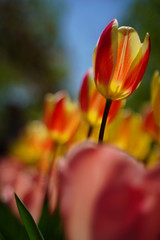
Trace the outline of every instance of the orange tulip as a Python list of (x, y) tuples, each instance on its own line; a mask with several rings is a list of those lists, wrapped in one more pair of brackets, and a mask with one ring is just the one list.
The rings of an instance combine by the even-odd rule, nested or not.
[(95, 82), (98, 90), (105, 98), (113, 100), (118, 100), (123, 99), (127, 97), (132, 94), (139, 84), (144, 74), (148, 61), (150, 53), (150, 38), (148, 32), (142, 44), (137, 33), (133, 28), (125, 26), (118, 28), (118, 23), (116, 19), (115, 19), (105, 28), (101, 35), (93, 54), (93, 63)]
[[(80, 107), (84, 117), (91, 126), (95, 126), (100, 124), (102, 119), (103, 114), (106, 102), (106, 99), (97, 91), (92, 74), (92, 70), (90, 69), (89, 69), (84, 76), (80, 91), (79, 97)], [(110, 123), (112, 121), (119, 111), (122, 105), (122, 101), (116, 101), (112, 104), (108, 118), (108, 123)]]
[(146, 164), (147, 162), (147, 167), (153, 169), (151, 168), (156, 168), (154, 167), (159, 166), (160, 160), (160, 149), (159, 145), (154, 145), (152, 148), (150, 153), (147, 159)]
[(53, 142), (50, 138), (46, 127), (41, 121), (33, 121), (29, 123), (28, 123), (18, 139), (18, 140), (13, 143), (10, 149), (10, 153), (21, 161), (28, 164), (34, 164), (39, 165), (41, 161), (45, 161), (46, 163), (49, 161), (49, 157), (54, 146)]
[(152, 109), (150, 105), (148, 105), (144, 108), (143, 113), (143, 120), (144, 130), (151, 136), (154, 141), (159, 142), (160, 142), (160, 130), (155, 120), (154, 115)]
[(79, 125), (80, 121), (80, 116), (79, 112), (78, 107), (75, 103), (71, 102), (70, 98), (69, 97), (65, 92), (61, 91), (53, 95), (54, 94), (48, 94), (45, 99), (44, 114), (44, 122), (46, 125), (49, 131), (50, 135), (53, 140), (59, 144), (63, 144), (70, 140), (72, 136), (73, 136)]

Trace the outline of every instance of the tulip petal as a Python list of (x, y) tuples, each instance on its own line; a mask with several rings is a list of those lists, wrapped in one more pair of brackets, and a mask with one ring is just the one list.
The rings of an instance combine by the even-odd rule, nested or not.
[(138, 187), (139, 186), (133, 187), (131, 182), (119, 183), (117, 180), (117, 183), (111, 183), (111, 186), (109, 186), (107, 181), (106, 186), (100, 196), (96, 204), (95, 211), (93, 219), (94, 219), (93, 224), (93, 234), (92, 239), (94, 240), (115, 239), (113, 240), (123, 239), (127, 240), (134, 239), (138, 240), (137, 235), (136, 229), (135, 222), (140, 214), (139, 213), (139, 206), (143, 204), (144, 194)]
[(144, 41), (137, 55), (132, 64), (128, 73), (127, 74), (126, 79), (122, 88), (123, 90), (126, 95), (127, 96), (131, 95), (134, 90), (136, 89), (140, 82), (143, 76), (148, 63), (150, 52), (150, 38), (148, 33), (147, 33)]
[[(144, 172), (144, 168), (135, 161), (132, 157), (121, 151), (109, 145), (101, 145), (97, 146), (88, 142), (83, 143), (85, 144), (78, 145), (72, 149), (63, 163), (63, 168), (61, 168), (59, 185), (60, 187), (60, 203), (61, 213), (64, 221), (64, 225), (66, 236), (68, 240), (91, 240), (93, 231), (92, 226), (96, 201), (97, 201), (99, 195), (103, 190), (104, 185), (107, 181), (109, 186), (116, 182), (121, 183), (129, 181), (134, 183), (138, 181), (139, 177)], [(99, 219), (100, 222), (103, 219)]]
[(137, 55), (139, 50), (141, 46), (141, 43), (139, 37), (137, 33), (133, 28), (129, 27), (122, 27), (118, 29), (118, 49), (117, 62), (113, 78), (113, 82), (114, 81), (122, 83), (125, 78), (130, 67), (133, 61)]
[[(74, 105), (73, 107), (74, 109), (70, 114), (68, 118), (67, 119), (66, 126), (68, 127), (65, 127), (63, 135), (64, 135), (64, 139), (66, 142), (68, 138), (69, 140), (72, 136), (73, 138), (73, 136), (80, 124), (80, 119), (81, 121), (79, 110), (77, 107), (77, 105)], [(66, 141), (65, 139), (66, 137)]]
[(111, 121), (112, 123), (112, 121), (116, 116), (119, 112), (122, 107), (125, 103), (125, 102), (120, 100), (116, 100), (112, 102), (108, 117), (107, 121), (108, 125)]
[[(102, 33), (98, 42), (97, 48), (94, 52), (93, 56), (93, 60), (95, 57), (95, 67), (94, 71), (95, 75), (95, 81), (98, 88), (102, 95), (106, 96), (106, 85), (109, 84), (109, 83), (111, 79), (115, 68), (117, 55), (117, 43), (118, 37), (117, 39), (118, 31), (118, 24), (117, 20), (113, 20), (104, 30)], [(96, 52), (96, 58), (95, 56), (94, 58), (95, 54)]]
[[(95, 126), (100, 124), (102, 120), (102, 117), (104, 112), (106, 101), (106, 100), (98, 91), (95, 84), (94, 80), (92, 76), (92, 69), (89, 69), (85, 75), (83, 79), (83, 80), (79, 96), (80, 106), (84, 117), (91, 126)], [(108, 118), (108, 123), (110, 123), (114, 118), (115, 117), (122, 106), (122, 105), (121, 101), (114, 101), (112, 104)]]
[(46, 125), (49, 129), (50, 128), (51, 120), (52, 113), (54, 108), (55, 104), (61, 100), (61, 99), (66, 97), (67, 95), (65, 91), (60, 91), (55, 94), (49, 93), (45, 96), (44, 107), (44, 112), (43, 121)]
[[(48, 127), (52, 130), (60, 132), (63, 130), (63, 127), (66, 122), (65, 105), (65, 97), (62, 97), (56, 104), (52, 113), (50, 120), (50, 127)], [(63, 122), (62, 124), (62, 120), (63, 118)]]
[(87, 112), (88, 111), (89, 103), (89, 78), (90, 70), (88, 70), (85, 75), (83, 79), (82, 85), (80, 91), (79, 98), (80, 106), (83, 112)]
[(89, 69), (85, 75), (83, 79), (83, 80), (79, 96), (80, 106), (84, 117), (90, 125), (94, 126), (100, 124), (103, 113), (105, 106), (106, 101), (105, 99), (98, 91), (95, 84), (92, 73), (92, 69)]
[(145, 131), (150, 134), (150, 135), (153, 139), (157, 141), (159, 137), (159, 133), (158, 135), (159, 132), (158, 127), (155, 121), (154, 117), (153, 112), (150, 106), (149, 105), (147, 106), (146, 107), (143, 112), (143, 126)]

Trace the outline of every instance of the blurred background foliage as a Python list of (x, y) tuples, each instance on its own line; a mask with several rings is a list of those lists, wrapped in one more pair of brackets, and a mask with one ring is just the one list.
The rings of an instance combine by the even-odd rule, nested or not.
[(59, 89), (63, 80), (67, 78), (67, 64), (65, 50), (63, 46), (63, 40), (61, 37), (61, 26), (63, 17), (64, 5), (63, 1), (59, 0), (50, 1), (36, 0), (29, 1), (25, 0), (2, 0), (0, 3), (0, 153), (2, 154), (6, 152), (10, 143), (18, 134), (20, 130), (29, 119), (36, 119), (42, 109), (44, 93), (53, 92)]
[(127, 106), (130, 106), (132, 109), (139, 110), (145, 101), (149, 101), (150, 97), (150, 85), (153, 74), (155, 70), (160, 70), (160, 35), (159, 31), (160, 27), (160, 1), (158, 0), (135, 0), (130, 6), (129, 10), (128, 11), (124, 17), (124, 24), (127, 25), (134, 27), (140, 36), (141, 41), (143, 41), (145, 37), (146, 32), (149, 32), (151, 40), (151, 50), (149, 62), (141, 84), (137, 91), (135, 91), (133, 95), (127, 100)]

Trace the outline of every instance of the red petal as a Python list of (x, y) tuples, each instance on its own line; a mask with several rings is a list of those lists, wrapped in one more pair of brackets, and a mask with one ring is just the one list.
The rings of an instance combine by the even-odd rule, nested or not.
[(95, 63), (95, 80), (96, 84), (101, 83), (99, 84), (106, 86), (104, 85), (108, 84), (113, 74), (114, 69), (115, 69), (117, 55), (117, 51), (118, 31), (118, 24), (117, 20), (113, 20), (104, 30), (101, 35), (97, 46), (96, 56)]
[[(149, 58), (150, 52), (150, 39), (148, 34), (147, 34), (141, 49), (140, 50), (137, 56), (133, 62), (129, 71), (127, 75), (127, 77), (123, 86), (123, 90), (127, 90), (129, 91), (129, 95), (136, 89), (142, 79), (143, 76), (147, 66)], [(145, 44), (147, 45), (146, 50), (145, 48)], [(144, 50), (143, 49), (144, 46)], [(144, 53), (142, 52), (144, 51)]]
[(123, 102), (119, 100), (115, 101), (113, 101), (111, 105), (111, 106), (108, 117), (107, 121), (108, 125), (116, 116), (120, 110), (123, 104)]
[(85, 75), (83, 79), (82, 85), (80, 91), (79, 98), (80, 106), (82, 110), (82, 112), (86, 112), (88, 111), (89, 99), (89, 78), (90, 70), (88, 70)]
[(65, 106), (65, 101), (66, 101), (65, 97), (64, 97), (60, 99), (56, 104), (53, 110), (50, 121), (50, 130), (53, 130), (61, 132), (62, 131), (64, 126), (66, 125), (66, 121)]

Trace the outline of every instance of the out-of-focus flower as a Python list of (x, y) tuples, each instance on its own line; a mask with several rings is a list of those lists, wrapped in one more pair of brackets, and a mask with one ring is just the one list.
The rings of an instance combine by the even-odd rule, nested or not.
[(28, 124), (25, 128), (20, 137), (11, 147), (10, 152), (11, 155), (16, 157), (21, 161), (27, 164), (32, 164), (41, 165), (42, 162), (45, 162), (45, 168), (43, 163), (43, 170), (45, 170), (46, 169), (50, 159), (51, 152), (53, 148), (53, 142), (50, 138), (48, 134), (48, 131), (45, 125), (40, 121), (33, 121)]
[(59, 162), (60, 166), (60, 207), (64, 225), (65, 233), (68, 240), (105, 240), (103, 239), (114, 240), (123, 239), (127, 240), (134, 239), (132, 240), (150, 239), (157, 240), (159, 236), (160, 232), (160, 168), (155, 169), (147, 172), (145, 168), (130, 156), (124, 152), (110, 145), (95, 145), (86, 142), (82, 145), (78, 146), (69, 153), (65, 161)]
[(45, 180), (44, 176), (41, 176), (36, 170), (32, 168), (32, 169), (27, 168), (23, 165), (16, 159), (6, 158), (1, 161), (0, 166), (0, 199), (4, 202), (10, 206), (14, 213), (18, 216), (18, 209), (17, 209), (14, 197), (14, 192), (16, 192), (19, 197), (20, 197), (27, 207), (31, 213), (36, 222), (38, 221), (40, 217), (44, 199), (45, 187)]
[(104, 97), (108, 99), (115, 100), (123, 99), (129, 96), (136, 89), (140, 82), (144, 74), (148, 61), (150, 53), (150, 38), (148, 32), (142, 44), (137, 33), (133, 28), (125, 26), (118, 28), (118, 24), (117, 20), (113, 20), (104, 30), (101, 35), (98, 42), (93, 54), (93, 62), (94, 76), (96, 84), (98, 90)]
[(152, 79), (151, 90), (151, 103), (153, 111), (154, 116), (156, 123), (160, 129), (160, 75), (158, 71), (155, 71), (155, 72)]
[(147, 159), (146, 163), (148, 168), (152, 168), (160, 164), (160, 146), (158, 145), (154, 145), (152, 148), (152, 149)]
[(72, 102), (71, 101), (68, 95), (64, 91), (60, 91), (55, 94), (47, 94), (45, 98), (44, 113), (44, 122), (46, 125), (49, 131), (49, 133), (51, 137), (55, 142), (59, 144), (63, 144), (70, 140), (71, 138), (75, 133), (80, 123), (80, 115), (78, 107), (76, 103)]
[(82, 142), (82, 141), (86, 140), (89, 128), (88, 123), (87, 121), (86, 121), (82, 118), (79, 126), (76, 132), (67, 145), (68, 145), (68, 148), (72, 145), (78, 142)]
[[(80, 107), (83, 114), (84, 118), (88, 121), (89, 125), (94, 126), (98, 125), (101, 123), (104, 110), (106, 102), (106, 99), (98, 92), (93, 78), (92, 71), (90, 68), (86, 73), (83, 79), (80, 91), (79, 96)], [(109, 124), (115, 117), (119, 111), (122, 106), (122, 101), (114, 101), (111, 106), (111, 108), (107, 120)]]
[(147, 240), (151, 239), (155, 240), (159, 239), (160, 229), (160, 186), (159, 188), (160, 180), (160, 167), (152, 170), (141, 174), (141, 178), (138, 172), (134, 171), (135, 175), (134, 178), (138, 177), (137, 182), (137, 186), (133, 180), (129, 179), (122, 180), (121, 176), (117, 177), (113, 184), (106, 181), (106, 185), (100, 196), (97, 200), (94, 215), (92, 240), (96, 240), (97, 239), (102, 240), (106, 239), (113, 240), (123, 239), (128, 240), (132, 239), (135, 240), (139, 240), (143, 239)]
[[(9, 205), (9, 206), (16, 215), (19, 216), (18, 210), (15, 201), (14, 197), (14, 193), (16, 193), (28, 208), (37, 223), (41, 216), (46, 190), (47, 176), (43, 174), (33, 167), (29, 167), (23, 164), (16, 158), (7, 157), (1, 160), (0, 165), (0, 200), (5, 203)], [(58, 191), (56, 169), (54, 168), (51, 173), (49, 181), (49, 189), (48, 193), (49, 199), (49, 209), (52, 214), (54, 212), (57, 203)]]
[(108, 128), (107, 132), (105, 134), (104, 141), (108, 142), (122, 149), (136, 158), (136, 159), (141, 160), (145, 160), (149, 152), (151, 143), (151, 139), (149, 135), (145, 131), (143, 127), (143, 121), (141, 115), (137, 113), (134, 113), (128, 110), (122, 110), (115, 120)]
[(150, 105), (149, 104), (145, 106), (143, 110), (142, 117), (143, 115), (143, 126), (145, 131), (151, 136), (153, 140), (159, 143), (160, 143), (160, 129), (155, 120), (154, 116), (153, 111)]

